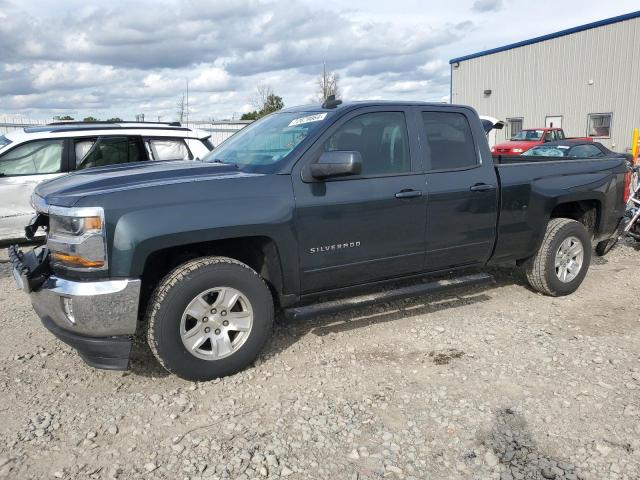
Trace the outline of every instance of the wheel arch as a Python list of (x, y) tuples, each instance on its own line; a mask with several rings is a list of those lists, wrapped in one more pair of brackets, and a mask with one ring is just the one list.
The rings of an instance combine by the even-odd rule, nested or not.
[(561, 202), (555, 205), (550, 214), (549, 220), (556, 218), (566, 218), (575, 220), (583, 224), (592, 237), (596, 237), (601, 229), (602, 215), (602, 204), (600, 199), (593, 199), (572, 200)]
[(235, 259), (247, 265), (258, 273), (266, 282), (277, 301), (286, 291), (282, 262), (279, 249), (276, 243), (272, 238), (265, 236), (245, 236), (168, 246), (152, 251), (146, 256), (141, 273), (142, 287), (141, 311), (144, 311), (147, 302), (156, 285), (174, 268), (186, 262), (200, 257), (211, 256), (222, 256)]

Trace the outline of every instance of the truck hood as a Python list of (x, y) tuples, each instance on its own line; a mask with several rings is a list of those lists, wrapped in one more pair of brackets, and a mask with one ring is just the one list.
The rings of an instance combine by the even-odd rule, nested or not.
[(109, 193), (126, 190), (137, 189), (169, 184), (195, 182), (227, 178), (252, 176), (256, 175), (241, 172), (233, 165), (187, 161), (149, 161), (122, 165), (94, 168), (73, 173), (44, 182), (38, 185), (35, 190), (35, 194), (43, 198), (47, 204), (68, 207), (74, 206), (78, 201), (84, 197)]

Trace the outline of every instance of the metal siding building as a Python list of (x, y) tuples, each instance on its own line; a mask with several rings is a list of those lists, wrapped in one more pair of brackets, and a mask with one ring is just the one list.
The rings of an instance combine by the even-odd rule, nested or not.
[[(562, 127), (568, 136), (586, 136), (598, 132), (601, 136), (591, 135), (608, 147), (620, 151), (630, 148), (632, 129), (640, 126), (640, 11), (548, 35), (451, 60), (451, 103), (472, 105), (481, 114), (512, 121), (497, 136), (498, 143), (509, 139), (512, 129), (519, 129), (517, 119), (522, 119), (522, 128), (550, 126)], [(591, 114), (612, 114), (591, 118), (597, 125), (589, 124)], [(608, 137), (606, 127), (607, 119), (610, 123)]]

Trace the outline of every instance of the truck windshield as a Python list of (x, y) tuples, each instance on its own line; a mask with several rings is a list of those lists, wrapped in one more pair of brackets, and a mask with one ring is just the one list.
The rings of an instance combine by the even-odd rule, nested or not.
[(510, 138), (512, 140), (529, 141), (537, 141), (541, 140), (545, 130), (522, 130)]
[(267, 172), (272, 171), (273, 167), (284, 159), (306, 138), (312, 134), (322, 125), (331, 112), (285, 112), (270, 115), (246, 127), (231, 137), (201, 159), (206, 162), (227, 163), (236, 165), (241, 168), (246, 167), (246, 170), (258, 172)]

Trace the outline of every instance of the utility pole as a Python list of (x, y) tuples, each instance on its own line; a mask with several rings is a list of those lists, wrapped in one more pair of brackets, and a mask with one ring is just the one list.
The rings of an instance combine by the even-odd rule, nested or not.
[(189, 92), (188, 77), (186, 80), (186, 124), (188, 127), (189, 121)]
[(327, 96), (327, 87), (326, 68), (326, 64), (324, 60), (323, 62), (323, 100), (326, 100)]

